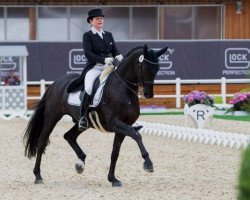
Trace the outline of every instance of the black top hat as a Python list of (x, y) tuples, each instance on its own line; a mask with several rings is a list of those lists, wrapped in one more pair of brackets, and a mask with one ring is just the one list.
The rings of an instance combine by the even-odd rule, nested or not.
[(104, 15), (103, 14), (101, 9), (93, 9), (89, 11), (88, 14), (87, 22), (90, 23), (90, 20), (94, 18), (95, 17), (101, 17), (99, 16), (104, 17), (106, 16)]

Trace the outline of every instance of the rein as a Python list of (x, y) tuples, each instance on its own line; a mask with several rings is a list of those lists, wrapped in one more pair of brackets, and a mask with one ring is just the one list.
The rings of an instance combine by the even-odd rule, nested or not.
[(125, 87), (127, 87), (130, 91), (136, 95), (138, 94), (132, 89), (132, 88), (127, 85), (130, 84), (134, 86), (138, 86), (142, 88), (141, 92), (140, 93), (142, 92), (145, 85), (145, 83), (151, 83), (154, 81), (149, 81), (145, 82), (143, 79), (142, 70), (144, 60), (145, 61), (149, 63), (150, 64), (154, 65), (158, 65), (160, 63), (158, 62), (154, 62), (147, 60), (149, 59), (144, 58), (144, 57), (142, 54), (139, 58), (139, 63), (140, 61), (139, 68), (139, 76), (138, 74), (139, 83), (134, 83), (121, 77), (116, 71), (115, 69), (114, 72), (119, 79)]
[(127, 82), (134, 85), (134, 86), (138, 86), (140, 85), (129, 81), (125, 79), (123, 81), (123, 78), (119, 76), (119, 75), (116, 71), (115, 69), (114, 72), (119, 79), (126, 88), (128, 89), (137, 96), (137, 93), (130, 87), (125, 83)]

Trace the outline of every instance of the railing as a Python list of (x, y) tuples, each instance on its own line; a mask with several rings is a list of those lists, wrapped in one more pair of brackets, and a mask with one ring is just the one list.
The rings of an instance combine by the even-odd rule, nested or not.
[(30, 85), (36, 85), (40, 86), (40, 96), (27, 96), (27, 99), (30, 100), (40, 100), (45, 92), (46, 90), (46, 85), (50, 85), (54, 82), (52, 81), (46, 81), (43, 79), (39, 80), (41, 81), (28, 81), (27, 83), (28, 87)]
[(181, 141), (202, 143), (206, 144), (215, 145), (232, 148), (238, 149), (242, 148), (246, 148), (250, 143), (250, 136), (248, 135), (241, 134), (237, 133), (223, 132), (216, 131), (208, 129), (192, 128), (185, 126), (177, 126), (159, 123), (153, 123), (141, 121), (137, 121), (135, 125), (142, 125), (143, 127), (140, 131), (140, 133), (147, 135), (160, 136), (169, 139), (176, 139)]
[[(183, 80), (179, 78), (177, 78), (174, 80), (157, 80), (156, 79), (155, 84), (175, 84), (176, 86), (176, 94), (168, 95), (155, 95), (154, 98), (176, 98), (176, 108), (181, 108), (181, 99), (185, 96), (181, 94), (181, 85), (184, 84), (220, 84), (221, 86), (221, 93), (219, 94), (211, 94), (209, 95), (216, 96), (221, 96), (222, 98), (222, 104), (226, 104), (226, 99), (227, 97), (231, 97), (235, 94), (227, 94), (226, 91), (226, 85), (229, 83), (234, 83), (238, 84), (242, 83), (245, 84), (250, 83), (250, 79), (227, 79), (223, 77), (221, 79), (217, 79), (197, 80)], [(37, 100), (41, 99), (41, 98), (45, 92), (46, 88), (46, 85), (49, 85), (53, 83), (53, 81), (46, 81), (42, 79), (41, 81), (31, 81), (26, 84), (29, 85), (40, 85), (40, 96), (28, 96), (27, 99), (30, 100)]]

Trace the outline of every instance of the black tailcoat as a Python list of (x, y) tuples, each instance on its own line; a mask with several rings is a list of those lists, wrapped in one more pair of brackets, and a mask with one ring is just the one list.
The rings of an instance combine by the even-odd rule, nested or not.
[(78, 90), (83, 90), (84, 88), (84, 78), (87, 72), (88, 71), (98, 63), (100, 63), (104, 65), (105, 58), (110, 57), (114, 57), (120, 54), (120, 53), (117, 49), (114, 39), (111, 32), (106, 31), (102, 34), (103, 38), (103, 39), (96, 33), (95, 35), (91, 30), (83, 34), (83, 47), (85, 55), (87, 59), (87, 61), (86, 65), (79, 78), (73, 81), (69, 86), (67, 90), (69, 92), (74, 92)]

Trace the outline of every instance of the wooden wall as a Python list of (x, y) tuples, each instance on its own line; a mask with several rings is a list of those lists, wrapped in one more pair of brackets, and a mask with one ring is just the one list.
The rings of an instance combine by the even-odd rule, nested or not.
[(131, 0), (104, 0), (0, 0), (0, 4), (65, 4), (88, 4), (92, 5), (97, 4), (124, 4), (128, 5), (129, 4), (208, 4), (213, 3), (211, 4), (217, 3), (232, 3), (236, 1), (234, 0)]
[(243, 9), (241, 14), (237, 14), (236, 12), (236, 8), (235, 4), (228, 4), (225, 8), (225, 38), (228, 39), (250, 39), (250, 1), (248, 0), (243, 0)]
[(108, 4), (106, 5), (114, 4), (112, 5), (123, 4), (129, 5), (138, 4), (136, 5), (143, 4), (218, 4), (223, 3), (227, 4), (229, 3), (233, 3), (237, 0), (118, 0), (120, 1), (114, 0), (0, 0), (0, 4), (61, 4), (65, 5), (72, 4), (88, 4), (92, 5), (99, 4)]

